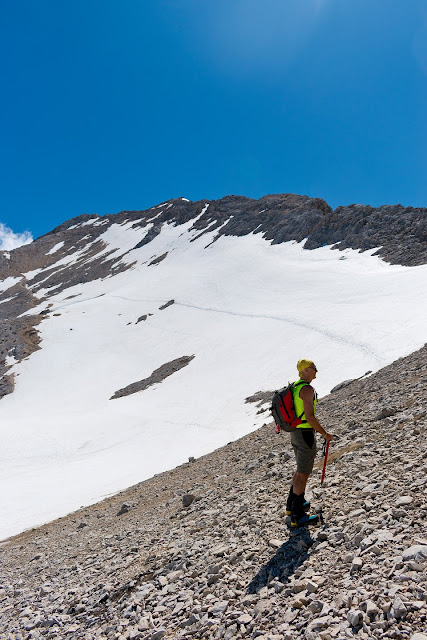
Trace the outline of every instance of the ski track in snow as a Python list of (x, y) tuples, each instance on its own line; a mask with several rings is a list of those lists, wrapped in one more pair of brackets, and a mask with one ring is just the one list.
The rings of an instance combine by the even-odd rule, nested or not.
[[(314, 320), (310, 323), (298, 321), (295, 317), (285, 317), (276, 315), (266, 314), (244, 313), (227, 309), (220, 309), (212, 307), (206, 307), (179, 301), (175, 299), (174, 304), (177, 306), (208, 312), (240, 317), (251, 319), (263, 319), (276, 321), (317, 332), (321, 335), (327, 337), (335, 342), (349, 345), (374, 358), (380, 364), (385, 360), (379, 357), (369, 345), (359, 342), (348, 340), (337, 333), (316, 325)], [(168, 301), (164, 299), (142, 298), (128, 297), (110, 294), (108, 297), (125, 300), (129, 302), (135, 302), (163, 304)], [(50, 310), (56, 312), (68, 306), (85, 302), (89, 302), (97, 298), (86, 298), (76, 301), (71, 301), (66, 305), (58, 305)], [(147, 318), (146, 324), (155, 326), (153, 318)], [(190, 335), (174, 331), (169, 332), (181, 335)], [(156, 327), (158, 330), (167, 331), (164, 328)]]
[[(228, 309), (222, 309), (202, 306), (181, 301), (174, 299), (174, 305), (193, 309), (201, 311), (209, 312), (252, 319), (263, 319), (277, 321), (317, 332), (322, 335), (338, 343), (347, 344), (360, 350), (366, 354), (373, 357), (380, 364), (385, 360), (379, 357), (369, 345), (362, 342), (347, 340), (338, 333), (316, 325), (314, 320), (310, 322), (302, 322), (291, 316), (283, 316), (268, 314), (244, 313)], [(134, 302), (162, 304), (168, 302), (163, 298), (131, 297), (109, 294), (105, 294), (109, 297), (124, 300), (130, 302)], [(89, 302), (97, 298), (86, 298), (74, 301), (70, 301), (68, 305), (58, 305), (52, 308), (52, 311), (58, 311), (65, 307), (85, 302)], [(153, 318), (147, 318), (146, 323), (153, 325), (154, 323)]]
[[(266, 314), (244, 313), (227, 309), (221, 309), (210, 307), (206, 307), (179, 301), (175, 299), (174, 304), (177, 306), (208, 312), (253, 319), (263, 319), (276, 321), (314, 331), (338, 343), (342, 343), (353, 347), (374, 358), (380, 364), (385, 360), (379, 357), (369, 345), (359, 342), (347, 340), (339, 334), (324, 328), (316, 326), (315, 321), (308, 323), (299, 321), (294, 317), (285, 317), (276, 315)], [(141, 298), (131, 298), (114, 295), (113, 297), (133, 302), (153, 302), (153, 299)], [(147, 318), (146, 323), (153, 325), (154, 321), (153, 318)], [(165, 300), (156, 300), (157, 303), (168, 302)]]
[(203, 307), (187, 303), (179, 302), (175, 301), (175, 305), (204, 311), (254, 319), (266, 319), (280, 322), (317, 332), (322, 335), (338, 343), (347, 344), (360, 350), (376, 359), (380, 364), (383, 360), (378, 357), (374, 351), (366, 344), (358, 342), (347, 340), (337, 333), (332, 332), (326, 329), (316, 326), (314, 321), (310, 323), (304, 323), (295, 319), (295, 317), (284, 317), (275, 315), (263, 314), (251, 314), (222, 309)]

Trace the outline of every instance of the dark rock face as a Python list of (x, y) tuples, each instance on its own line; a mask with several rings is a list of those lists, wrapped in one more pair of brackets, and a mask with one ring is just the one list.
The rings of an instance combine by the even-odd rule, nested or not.
[[(258, 200), (237, 196), (229, 196), (216, 201), (189, 202), (181, 200), (170, 200), (171, 208), (156, 209), (156, 223), (138, 246), (146, 244), (159, 234), (164, 223), (182, 224), (199, 216), (192, 228), (200, 232), (196, 238), (208, 230), (217, 232), (216, 239), (222, 235), (243, 236), (255, 232), (276, 244), (292, 240), (300, 242), (306, 239), (304, 248), (313, 249), (326, 245), (335, 245), (339, 249), (350, 248), (364, 250), (380, 247), (377, 254), (390, 263), (411, 266), (423, 264), (427, 261), (427, 208), (405, 208), (401, 205), (385, 205), (375, 208), (364, 205), (341, 206), (334, 210), (322, 199), (292, 194), (266, 195)], [(131, 215), (140, 218), (133, 226), (143, 226), (153, 218), (153, 209), (142, 212), (124, 212), (116, 216)]]
[(0, 333), (1, 337), (0, 358), (0, 398), (14, 391), (14, 376), (8, 372), (11, 365), (7, 364), (6, 357), (13, 357), (16, 361), (20, 361), (29, 356), (36, 350), (39, 349), (40, 339), (36, 326), (41, 322), (44, 316), (28, 316), (21, 318), (0, 319)]
[(363, 205), (352, 205), (338, 208), (328, 216), (312, 231), (304, 247), (311, 250), (324, 244), (332, 245), (339, 244), (338, 249), (350, 248), (364, 250), (381, 247), (376, 254), (393, 264), (399, 264), (410, 266), (425, 264), (427, 255), (427, 208), (405, 208), (401, 205), (386, 205), (376, 208)]
[(115, 392), (115, 394), (109, 399), (114, 399), (126, 396), (142, 391), (155, 384), (162, 382), (167, 377), (178, 371), (185, 366), (187, 366), (195, 356), (184, 356), (167, 363), (166, 363), (154, 371), (149, 377), (137, 382), (131, 384), (126, 387)]

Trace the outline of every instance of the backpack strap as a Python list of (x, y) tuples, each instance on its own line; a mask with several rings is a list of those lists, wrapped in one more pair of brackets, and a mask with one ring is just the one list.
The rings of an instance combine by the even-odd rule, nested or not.
[[(299, 387), (306, 385), (309, 385), (309, 383), (305, 381), (300, 380), (292, 384), (292, 390), (297, 389), (295, 388)], [(306, 420), (301, 420), (301, 418), (304, 414), (304, 409), (301, 414), (298, 416), (297, 414), (297, 419), (302, 421), (299, 423), (301, 424), (306, 424), (309, 422)]]

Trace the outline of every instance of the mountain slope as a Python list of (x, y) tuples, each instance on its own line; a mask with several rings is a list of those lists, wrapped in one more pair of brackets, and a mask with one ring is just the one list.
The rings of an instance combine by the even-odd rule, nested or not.
[[(408, 638), (422, 640), (427, 632), (427, 450), (426, 445), (427, 347), (320, 400), (319, 416), (337, 438), (333, 444), (324, 486), (319, 486), (321, 459), (310, 483), (312, 504), (323, 508), (323, 523), (318, 527), (289, 534), (283, 512), (294, 463), (288, 435), (276, 436), (270, 424), (191, 463), (159, 475), (98, 504), (12, 539), (1, 547), (0, 592), (1, 640), (23, 637), (126, 640), (205, 638), (209, 640), (256, 637), (262, 640), (336, 638)], [(183, 507), (183, 493), (196, 497), (188, 507)]]
[[(71, 220), (29, 245), (2, 256), (0, 310), (3, 326), (3, 397), (0, 404), (2, 439), (0, 474), (3, 490), (0, 500), (1, 538), (63, 514), (183, 462), (190, 456), (200, 456), (260, 426), (263, 417), (244, 399), (258, 391), (273, 389), (295, 375), (295, 363), (303, 354), (314, 358), (322, 373), (318, 389), (322, 395), (344, 379), (364, 375), (421, 346), (426, 338), (424, 317), (426, 266), (388, 265), (371, 251), (333, 251), (327, 246), (307, 251), (301, 246), (319, 230), (318, 243), (323, 244), (322, 224), (335, 214), (323, 201), (288, 194), (253, 200), (233, 196), (217, 202), (174, 200), (144, 212), (123, 212), (115, 216), (86, 216)], [(409, 219), (422, 220), (423, 210), (395, 210), (392, 216), (381, 208), (362, 214), (367, 223), (359, 233), (359, 213), (342, 216), (343, 224), (332, 228), (333, 243), (340, 228), (347, 246), (359, 241), (364, 248), (371, 232), (373, 239), (388, 238), (392, 260), (398, 257), (393, 247), (395, 231), (390, 216), (402, 230)]]

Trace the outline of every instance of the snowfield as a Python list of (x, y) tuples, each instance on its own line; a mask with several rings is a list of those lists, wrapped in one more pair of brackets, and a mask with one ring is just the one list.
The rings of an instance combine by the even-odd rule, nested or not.
[[(145, 236), (150, 226), (134, 229), (131, 222), (111, 225), (101, 238), (117, 260), (135, 266), (112, 277), (76, 286), (50, 296), (51, 314), (39, 325), (43, 347), (25, 361), (12, 365), (17, 388), (0, 402), (1, 447), (0, 452), (0, 540), (74, 510), (216, 448), (247, 433), (266, 422), (267, 414), (256, 415), (258, 407), (245, 403), (245, 398), (259, 390), (272, 390), (297, 377), (295, 365), (300, 357), (312, 358), (320, 371), (314, 387), (323, 396), (337, 383), (376, 370), (425, 344), (426, 284), (427, 266), (413, 267), (389, 266), (370, 252), (339, 251), (326, 247), (307, 252), (297, 243), (272, 245), (258, 234), (241, 237), (222, 236), (213, 243), (214, 232), (195, 239), (199, 232), (191, 231), (193, 221), (180, 226), (164, 225), (159, 236), (139, 249), (130, 250)], [(145, 378), (162, 365), (178, 357), (195, 355), (189, 365), (144, 391), (123, 398), (109, 400), (116, 390)], [(83, 251), (57, 261), (58, 270), (85, 256)], [(167, 252), (166, 258), (153, 266), (148, 263)], [(46, 309), (46, 300), (30, 313)], [(12, 284), (4, 280), (0, 285), (6, 291)], [(175, 302), (163, 310), (158, 309), (171, 299)], [(50, 295), (47, 288), (37, 295)], [(146, 321), (136, 321), (147, 313)]]

